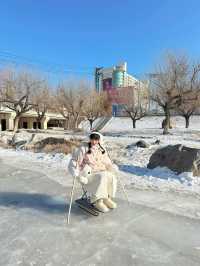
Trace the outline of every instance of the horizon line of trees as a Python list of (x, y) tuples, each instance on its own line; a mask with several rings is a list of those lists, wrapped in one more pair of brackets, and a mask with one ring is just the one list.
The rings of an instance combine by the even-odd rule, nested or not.
[[(76, 130), (81, 120), (88, 120), (91, 130), (95, 121), (98, 117), (111, 115), (111, 101), (108, 94), (105, 92), (98, 93), (93, 89), (83, 80), (65, 81), (61, 83), (54, 88), (49, 85), (48, 81), (40, 76), (35, 75), (27, 71), (5, 70), (0, 71), (0, 104), (15, 112), (14, 125), (14, 133), (18, 130), (20, 117), (28, 111), (33, 110), (37, 113), (37, 125), (39, 125), (48, 111), (56, 112), (62, 115), (65, 120), (64, 128)], [(190, 117), (200, 110), (200, 63), (191, 61), (188, 56), (168, 53), (160, 64), (157, 65), (148, 85), (142, 88), (136, 84), (133, 90), (126, 91), (126, 101), (122, 106), (123, 111), (132, 121), (133, 128), (136, 128), (136, 122), (149, 114), (149, 101), (153, 101), (163, 111), (165, 118), (162, 124), (163, 130), (163, 134), (168, 134), (171, 127), (170, 121), (172, 114), (177, 114), (184, 117), (186, 129), (189, 127)], [(115, 103), (120, 104), (118, 98)]]
[(86, 119), (88, 120), (91, 130), (93, 127), (94, 121), (101, 116), (105, 116), (110, 114), (111, 108), (106, 92), (98, 93), (90, 87), (85, 81), (66, 81), (53, 88), (49, 85), (48, 81), (27, 71), (20, 72), (13, 70), (0, 71), (0, 104), (5, 107), (15, 112), (14, 125), (14, 133), (18, 130), (20, 118), (26, 113), (31, 110), (35, 111), (37, 114), (37, 127), (45, 117), (46, 113), (50, 111), (61, 114), (65, 120), (64, 127), (66, 129), (77, 129), (80, 121)]
[(161, 63), (156, 66), (154, 73), (148, 83), (148, 88), (146, 88), (142, 91), (138, 91), (137, 85), (134, 93), (130, 94), (127, 101), (123, 106), (123, 110), (132, 121), (133, 128), (136, 128), (136, 122), (149, 114), (149, 101), (154, 102), (160, 109), (164, 115), (164, 119), (162, 122), (163, 134), (169, 134), (169, 129), (172, 128), (171, 116), (176, 114), (182, 116), (185, 120), (185, 127), (188, 128), (190, 123), (191, 116), (200, 112), (200, 63), (191, 61), (187, 55), (178, 55), (171, 53), (167, 53)]

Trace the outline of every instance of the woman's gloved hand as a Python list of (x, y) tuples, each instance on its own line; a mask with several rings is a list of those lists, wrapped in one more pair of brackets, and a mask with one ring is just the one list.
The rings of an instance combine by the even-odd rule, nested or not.
[(109, 171), (113, 172), (114, 173), (118, 173), (119, 169), (117, 165), (115, 164), (108, 164), (110, 165), (106, 165), (106, 169)]
[(114, 164), (113, 163), (113, 168), (116, 173), (120, 170), (119, 169), (118, 165)]

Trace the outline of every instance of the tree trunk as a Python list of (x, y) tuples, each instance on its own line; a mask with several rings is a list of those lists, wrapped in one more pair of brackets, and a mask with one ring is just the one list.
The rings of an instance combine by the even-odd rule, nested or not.
[(74, 127), (73, 125), (74, 129), (76, 129), (78, 128), (78, 122), (79, 116), (77, 116), (76, 118), (75, 116), (74, 123)]
[(188, 128), (189, 128), (189, 124), (190, 116), (184, 116), (185, 120), (185, 127)]
[(14, 119), (14, 133), (17, 132), (19, 124), (20, 117), (21, 116), (17, 115), (16, 116)]
[(90, 130), (92, 130), (93, 122), (95, 122), (91, 119), (89, 119), (90, 126)]
[(165, 121), (163, 123), (163, 127), (164, 127), (163, 131), (163, 135), (168, 134), (169, 134), (170, 120), (170, 112), (168, 108), (166, 108), (168, 107), (164, 108), (165, 116)]
[(132, 119), (132, 122), (133, 128), (136, 128), (136, 120), (134, 119)]
[(74, 119), (71, 117), (70, 116), (68, 123), (68, 129), (72, 130), (73, 128), (74, 130)]

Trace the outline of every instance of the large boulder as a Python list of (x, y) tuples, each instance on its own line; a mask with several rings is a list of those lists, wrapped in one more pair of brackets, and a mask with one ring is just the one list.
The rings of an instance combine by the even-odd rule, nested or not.
[(195, 176), (200, 176), (200, 149), (190, 148), (191, 147), (186, 147), (180, 144), (176, 145), (170, 145), (159, 149), (154, 152), (150, 158), (149, 163), (147, 166), (148, 168), (152, 169), (156, 167), (167, 167), (178, 174), (182, 173), (183, 172), (193, 172), (194, 177)]

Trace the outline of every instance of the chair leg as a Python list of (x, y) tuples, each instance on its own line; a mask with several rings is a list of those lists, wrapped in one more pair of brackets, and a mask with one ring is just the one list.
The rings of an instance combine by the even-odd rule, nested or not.
[(81, 183), (81, 187), (83, 192), (82, 198), (86, 197), (87, 198), (88, 198), (87, 193), (87, 192), (82, 184)]

